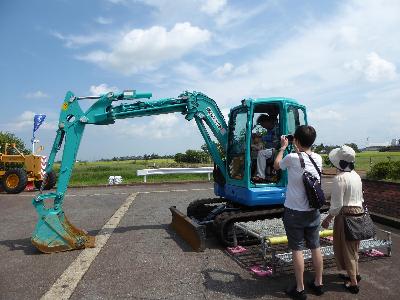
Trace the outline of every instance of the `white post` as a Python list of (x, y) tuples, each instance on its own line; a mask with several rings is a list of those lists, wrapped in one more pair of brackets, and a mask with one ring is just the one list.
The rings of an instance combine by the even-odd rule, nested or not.
[(39, 142), (39, 140), (35, 139), (33, 139), (32, 142), (32, 154), (35, 154), (35, 144)]
[(147, 181), (147, 175), (144, 175), (144, 183), (148, 182)]
[(208, 179), (210, 182), (211, 179), (211, 175), (210, 177), (211, 173), (208, 173)]

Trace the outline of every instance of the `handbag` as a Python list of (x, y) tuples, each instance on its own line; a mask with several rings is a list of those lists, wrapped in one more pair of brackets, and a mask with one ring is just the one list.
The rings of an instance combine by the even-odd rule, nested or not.
[(344, 225), (344, 229), (346, 240), (353, 241), (364, 240), (369, 239), (375, 236), (376, 234), (375, 226), (366, 208), (362, 214), (348, 215), (343, 215)]
[(305, 170), (305, 164), (302, 156), (299, 152), (298, 154), (301, 166), (304, 171), (302, 177), (306, 193), (310, 208), (318, 209), (322, 207), (326, 202), (324, 193), (322, 189), (321, 182), (322, 179), (321, 172), (311, 156), (307, 154), (310, 160), (314, 166), (320, 176), (320, 181), (319, 179), (309, 172)]

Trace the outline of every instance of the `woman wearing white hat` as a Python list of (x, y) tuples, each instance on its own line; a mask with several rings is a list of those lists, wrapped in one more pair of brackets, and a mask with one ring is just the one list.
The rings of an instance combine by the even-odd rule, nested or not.
[(342, 147), (334, 149), (329, 153), (330, 162), (340, 171), (334, 178), (332, 186), (331, 203), (329, 214), (322, 223), (322, 227), (327, 228), (334, 217), (333, 238), (333, 245), (336, 263), (338, 270), (346, 270), (348, 276), (340, 274), (340, 277), (345, 280), (344, 286), (350, 293), (357, 294), (359, 291), (358, 283), (361, 279), (358, 267), (358, 259), (359, 241), (350, 241), (346, 240), (344, 230), (343, 215), (361, 214), (364, 211), (363, 206), (362, 181), (359, 175), (354, 171), (355, 155), (355, 151), (347, 145), (343, 145)]

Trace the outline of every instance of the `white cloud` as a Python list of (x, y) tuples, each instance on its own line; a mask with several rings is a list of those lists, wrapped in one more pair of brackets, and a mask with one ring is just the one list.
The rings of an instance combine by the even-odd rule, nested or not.
[(234, 68), (233, 64), (232, 64), (228, 62), (214, 70), (213, 73), (214, 74), (218, 77), (220, 77), (220, 78), (225, 76), (232, 72)]
[(244, 65), (241, 65), (236, 68), (235, 69), (233, 73), (238, 76), (247, 75), (249, 72), (249, 66), (246, 64), (242, 64)]
[(372, 82), (394, 81), (397, 78), (396, 65), (382, 58), (375, 52), (372, 52), (366, 55), (364, 61), (357, 60), (357, 59), (350, 62), (346, 62), (344, 65), (345, 68), (351, 70), (364, 76), (367, 81)]
[(19, 117), (17, 117), (15, 121), (10, 124), (6, 124), (8, 125), (5, 127), (13, 128), (13, 130), (17, 131), (21, 131), (25, 129), (33, 128), (34, 118), (35, 113), (31, 111), (23, 111)]
[(100, 51), (95, 51), (79, 58), (99, 65), (103, 67), (109, 67), (116, 71), (126, 74), (133, 74), (142, 70), (151, 70), (156, 68), (161, 64), (167, 61), (178, 59), (191, 51), (196, 47), (208, 41), (212, 35), (206, 30), (201, 29), (186, 22), (187, 23), (177, 23), (169, 32), (165, 27), (155, 26), (145, 30), (141, 29), (135, 29), (126, 33), (118, 43), (113, 47), (111, 52)]
[[(2, 128), (3, 127), (8, 131), (12, 132), (16, 131), (19, 132), (27, 130), (33, 129), (34, 119), (34, 115), (38, 113), (28, 110), (27, 111), (23, 111), (19, 116), (15, 118), (15, 121), (6, 124), (2, 124)], [(47, 117), (40, 127), (40, 129), (51, 130), (53, 130), (57, 128), (57, 124), (58, 124), (55, 120), (51, 120)]]
[(25, 98), (30, 99), (38, 99), (49, 98), (49, 96), (45, 93), (39, 90), (34, 92), (30, 92), (26, 94), (25, 93)]
[(358, 28), (350, 25), (345, 25), (339, 29), (339, 35), (342, 40), (343, 40), (344, 44), (351, 45), (357, 45), (358, 42), (359, 44), (359, 39), (360, 37)]
[(92, 85), (89, 90), (91, 94), (92, 95), (96, 96), (108, 93), (109, 92), (114, 92), (118, 91), (118, 88), (114, 86), (109, 86), (105, 83), (102, 83), (102, 84), (95, 86), (97, 85)]
[(341, 109), (341, 111), (339, 111), (329, 108), (324, 107), (320, 107), (318, 108), (309, 110), (308, 112), (309, 118), (312, 122), (315, 121), (322, 121), (320, 120), (327, 121), (342, 121), (346, 120), (346, 111), (345, 109)]
[(105, 18), (105, 17), (100, 16), (96, 18), (95, 21), (100, 24), (103, 25), (108, 25), (114, 22), (113, 21), (113, 20), (109, 18)]
[(376, 53), (372, 52), (367, 57), (367, 65), (365, 71), (365, 75), (367, 80), (373, 82), (384, 80), (393, 80), (397, 77), (396, 70), (396, 66), (392, 63), (382, 58)]
[(237, 26), (245, 22), (255, 16), (265, 11), (270, 5), (270, 3), (264, 3), (256, 6), (246, 6), (245, 5), (246, 9), (241, 8), (227, 7), (220, 12), (220, 13), (216, 15), (215, 20), (216, 24), (220, 27), (229, 26)]
[[(29, 111), (25, 111), (21, 113), (21, 114), (17, 119), (17, 120), (19, 123), (20, 124), (25, 124), (26, 122), (30, 122), (32, 126), (33, 122), (33, 118), (34, 119), (35, 112)], [(24, 125), (19, 125), (22, 126)]]
[(213, 15), (219, 12), (226, 6), (227, 2), (227, 0), (206, 0), (202, 5), (200, 9), (206, 13), (212, 15)]
[(180, 124), (184, 122), (189, 123), (182, 117), (177, 117), (180, 115), (174, 114), (165, 114), (163, 115), (158, 115), (152, 116), (144, 122), (128, 120), (118, 120), (117, 126), (108, 128), (105, 130), (111, 130), (115, 134), (121, 135), (125, 137), (138, 138), (148, 138), (160, 140), (175, 138), (182, 138), (182, 134), (184, 136), (188, 134), (188, 130), (190, 130), (190, 125), (185, 128)]
[(174, 67), (173, 68), (176, 73), (180, 74), (180, 77), (184, 79), (182, 80), (193, 81), (202, 80), (203, 76), (203, 75), (200, 69), (196, 66), (185, 62), (180, 62), (182, 63), (179, 63)]
[(97, 33), (85, 35), (75, 35), (71, 34), (67, 35), (62, 34), (59, 32), (55, 31), (51, 31), (51, 35), (52, 35), (62, 41), (63, 41), (65, 46), (69, 48), (76, 48), (89, 45), (96, 43), (108, 43), (113, 42), (117, 35), (118, 34), (112, 35), (111, 35), (103, 33)]

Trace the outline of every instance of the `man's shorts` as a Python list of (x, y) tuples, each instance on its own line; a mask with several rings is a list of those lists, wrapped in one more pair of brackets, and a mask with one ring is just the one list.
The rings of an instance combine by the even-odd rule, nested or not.
[(304, 250), (304, 240), (306, 243), (306, 247), (310, 249), (315, 249), (320, 247), (319, 239), (320, 221), (320, 213), (318, 209), (310, 211), (299, 211), (290, 209), (285, 207), (283, 221), (285, 228), (288, 240), (288, 245), (291, 250)]

